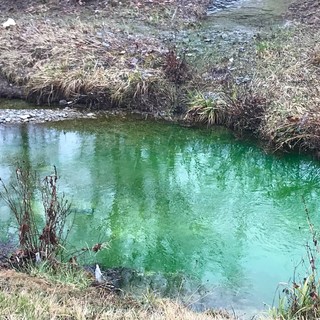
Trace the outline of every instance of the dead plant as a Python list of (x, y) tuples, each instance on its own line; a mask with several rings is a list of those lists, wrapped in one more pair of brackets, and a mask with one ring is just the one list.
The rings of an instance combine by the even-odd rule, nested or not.
[[(35, 174), (31, 172), (31, 168), (20, 168), (15, 171), (15, 181), (8, 185), (0, 178), (1, 185), (0, 196), (9, 207), (18, 225), (19, 241), (19, 248), (13, 256), (12, 263), (20, 267), (26, 261), (44, 260), (53, 261), (65, 242), (67, 235), (64, 227), (71, 213), (71, 204), (63, 195), (59, 197), (57, 189), (58, 174), (55, 166), (53, 174), (44, 178), (40, 185)], [(34, 208), (34, 202), (39, 194), (39, 192), (42, 196), (42, 200), (44, 211), (42, 220), (38, 215)]]
[(260, 96), (258, 92), (254, 92), (250, 85), (246, 85), (244, 86), (239, 86), (232, 89), (233, 91), (228, 90), (228, 91), (225, 95), (226, 99), (228, 118), (227, 126), (239, 132), (249, 132), (255, 135), (259, 135), (259, 131), (261, 130), (261, 126), (264, 115), (267, 109), (268, 103), (266, 97)]
[(167, 54), (165, 55), (163, 69), (168, 79), (176, 84), (180, 84), (182, 83), (189, 77), (187, 64), (184, 53), (180, 58), (175, 48), (169, 50)]
[(317, 268), (319, 264), (319, 258), (320, 248), (318, 242), (318, 235), (313, 223), (312, 225), (310, 214), (304, 199), (302, 199), (305, 209), (306, 218), (312, 239), (312, 243), (306, 243), (306, 251), (307, 255), (306, 260), (302, 260), (301, 265), (306, 268), (306, 276), (301, 279), (297, 279), (296, 274), (297, 272), (296, 267), (294, 274), (293, 281), (286, 285), (279, 297), (278, 307), (272, 309), (271, 314), (273, 318), (282, 319), (294, 319), (298, 320), (307, 319), (319, 319), (320, 313), (320, 288), (319, 275), (317, 271)]

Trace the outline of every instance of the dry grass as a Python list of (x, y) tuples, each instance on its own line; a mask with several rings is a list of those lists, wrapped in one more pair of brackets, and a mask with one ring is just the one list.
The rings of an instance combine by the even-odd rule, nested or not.
[(50, 103), (65, 99), (107, 108), (112, 106), (121, 107), (132, 107), (149, 110), (161, 106), (164, 110), (173, 104), (174, 94), (171, 81), (167, 77), (163, 69), (164, 57), (166, 52), (158, 41), (150, 37), (132, 36), (102, 25), (96, 26), (91, 23), (70, 22), (62, 26), (44, 21), (31, 23), (27, 22), (14, 29), (3, 31), (3, 35), (0, 39), (0, 73), (12, 83), (24, 86), (30, 99), (35, 100), (39, 103)]
[(280, 30), (264, 39), (257, 39), (254, 44), (255, 52), (249, 51), (248, 62), (245, 69), (241, 61), (235, 63), (233, 67), (236, 71), (244, 69), (246, 75), (250, 75), (250, 82), (243, 84), (237, 84), (235, 80), (240, 75), (232, 74), (222, 81), (218, 79), (212, 81), (211, 85), (206, 88), (211, 96), (219, 96), (219, 100), (213, 100), (209, 97), (200, 99), (197, 95), (191, 98), (190, 103), (191, 108), (187, 114), (186, 119), (206, 123), (210, 125), (218, 124), (227, 126), (239, 132), (246, 131), (265, 141), (272, 150), (293, 150), (319, 152), (320, 146), (320, 49), (318, 41), (320, 34), (319, 29), (302, 26)]
[(319, 49), (318, 41), (320, 34), (319, 29), (300, 28), (293, 29), (291, 33), (284, 33), (280, 34), (278, 39), (268, 41), (262, 51), (258, 53), (258, 59), (255, 74), (251, 87), (267, 100), (269, 106), (266, 110), (260, 132), (261, 137), (269, 142), (273, 148), (285, 150), (298, 148), (301, 150), (318, 150), (320, 147), (320, 133), (319, 129), (320, 119), (320, 70), (317, 60)]
[(224, 95), (219, 95), (217, 94), (213, 96), (208, 94), (204, 94), (200, 92), (196, 92), (195, 94), (190, 95), (190, 99), (189, 103), (190, 107), (184, 119), (187, 121), (203, 123), (207, 124), (208, 126), (217, 125), (227, 125), (228, 117), (227, 113), (228, 107), (225, 100), (226, 100)]
[(39, 277), (32, 277), (22, 273), (18, 273), (12, 270), (0, 270), (0, 315), (1, 319), (24, 319), (28, 320), (37, 319), (136, 319), (166, 319), (170, 320), (183, 319), (188, 320), (221, 319), (230, 319), (228, 315), (208, 313), (195, 313), (181, 305), (172, 301), (155, 299), (151, 301), (138, 302), (128, 297), (121, 298), (102, 289), (91, 287), (81, 290), (73, 286), (54, 283)]
[[(320, 106), (320, 47), (318, 41), (320, 34), (319, 28), (307, 26), (291, 27), (280, 31), (265, 38), (258, 38), (247, 51), (247, 56), (237, 63), (222, 62), (213, 66), (211, 78), (216, 80), (200, 79), (203, 70), (191, 70), (177, 54), (163, 47), (163, 43), (155, 36), (144, 36), (135, 31), (131, 34), (124, 29), (102, 19), (110, 11), (111, 21), (123, 20), (137, 26), (137, 20), (143, 17), (139, 26), (147, 34), (151, 17), (154, 24), (163, 27), (160, 22), (166, 21), (167, 25), (163, 30), (174, 30), (177, 17), (183, 16), (184, 9), (190, 12), (205, 9), (206, 0), (180, 2), (179, 0), (159, 1), (154, 0), (150, 6), (148, 2), (132, 1), (124, 1), (121, 6), (116, 3), (109, 8), (97, 7), (100, 18), (91, 17), (92, 21), (76, 19), (69, 14), (66, 20), (34, 18), (28, 21), (20, 20), (17, 27), (3, 31), (0, 40), (0, 74), (13, 83), (24, 86), (30, 100), (35, 101), (40, 104), (51, 104), (63, 99), (101, 108), (119, 107), (136, 109), (166, 115), (175, 110), (184, 110), (188, 89), (217, 94), (223, 93), (223, 98), (219, 102), (207, 100), (199, 104), (197, 95), (188, 101), (191, 108), (186, 117), (189, 121), (198, 121), (210, 124), (225, 125), (239, 132), (249, 131), (260, 139), (266, 141), (272, 150), (309, 150), (317, 152), (320, 147)], [(319, 7), (305, 0), (302, 5), (311, 8), (304, 13), (307, 17), (311, 10)], [(237, 83), (239, 77), (249, 75), (250, 82), (245, 85)], [(77, 8), (80, 17), (80, 6), (72, 7), (59, 0), (59, 6), (65, 5), (64, 9)], [(167, 17), (157, 20), (157, 15), (166, 12)]]

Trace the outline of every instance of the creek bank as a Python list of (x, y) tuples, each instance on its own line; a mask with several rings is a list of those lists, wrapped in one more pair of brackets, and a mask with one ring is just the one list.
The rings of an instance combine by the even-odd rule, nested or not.
[[(318, 126), (320, 117), (318, 110), (319, 49), (317, 43), (318, 31), (314, 26), (318, 16), (318, 5), (310, 1), (298, 2), (290, 7), (289, 17), (305, 22), (313, 20), (312, 26), (300, 25), (264, 34), (256, 34), (252, 40), (234, 40), (233, 52), (226, 52), (224, 45), (218, 46), (209, 35), (195, 45), (189, 43), (182, 31), (186, 29), (197, 31), (204, 8), (208, 7), (209, 1), (186, 2), (182, 5), (179, 1), (159, 1), (151, 2), (128, 1), (121, 5), (91, 1), (82, 6), (63, 1), (42, 3), (37, 1), (17, 1), (14, 6), (5, 0), (0, 16), (5, 21), (11, 12), (17, 21), (17, 26), (1, 31), (0, 46), (0, 74), (8, 83), (1, 96), (22, 96), (36, 104), (54, 104), (62, 100), (72, 101), (93, 109), (134, 109), (147, 114), (165, 115), (165, 119), (173, 119), (178, 112), (182, 117), (191, 110), (191, 122), (200, 122), (211, 125), (223, 125), (239, 132), (247, 131), (266, 142), (272, 150), (293, 150), (317, 152), (320, 145)], [(11, 10), (12, 5), (17, 10), (26, 10), (28, 14), (19, 16)], [(22, 121), (34, 121), (26, 114), (22, 114)], [(208, 51), (202, 50), (203, 43), (210, 44)], [(58, 120), (67, 118), (62, 114), (52, 118)], [(124, 27), (119, 21), (119, 17), (129, 24)], [(222, 92), (222, 99), (211, 98)], [(64, 19), (56, 15), (60, 11), (64, 12)], [(2, 123), (12, 117), (3, 116)], [(222, 38), (230, 35), (221, 33)]]
[(67, 318), (78, 319), (109, 319), (113, 320), (118, 319), (136, 319), (147, 320), (151, 319), (160, 320), (215, 320), (232, 319), (232, 317), (222, 312), (209, 310), (204, 313), (195, 313), (184, 306), (172, 301), (149, 296), (140, 301), (129, 296), (122, 297), (112, 294), (103, 288), (81, 285), (73, 279), (66, 279), (63, 281), (49, 279), (42, 275), (33, 276), (11, 270), (0, 270), (0, 317), (6, 319), (46, 319), (59, 318), (63, 319)]

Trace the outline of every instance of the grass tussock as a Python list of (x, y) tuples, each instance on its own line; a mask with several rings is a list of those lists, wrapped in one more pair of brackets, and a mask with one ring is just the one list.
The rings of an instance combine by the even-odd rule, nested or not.
[(229, 316), (217, 313), (196, 313), (177, 303), (168, 300), (148, 299), (139, 302), (129, 297), (119, 297), (102, 289), (87, 286), (86, 288), (80, 287), (66, 283), (58, 283), (38, 276), (36, 278), (26, 274), (16, 272), (12, 270), (0, 270), (0, 317), (4, 319), (80, 319), (170, 319), (202, 320), (209, 319), (230, 319)]
[(225, 100), (218, 95), (214, 95), (206, 94), (199, 92), (194, 93), (196, 94), (190, 94), (190, 98), (189, 102), (190, 108), (186, 114), (185, 119), (187, 121), (203, 123), (207, 124), (208, 126), (215, 125), (222, 125), (226, 124), (227, 119), (226, 110), (227, 109), (226, 105)]

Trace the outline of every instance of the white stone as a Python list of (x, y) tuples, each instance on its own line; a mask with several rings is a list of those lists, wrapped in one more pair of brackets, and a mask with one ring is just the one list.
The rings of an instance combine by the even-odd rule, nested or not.
[(20, 118), (24, 120), (28, 119), (32, 117), (30, 114), (23, 114), (25, 115), (20, 115)]
[(9, 28), (11, 26), (15, 26), (16, 24), (16, 23), (12, 18), (8, 18), (8, 20), (2, 24), (3, 26), (3, 28)]

